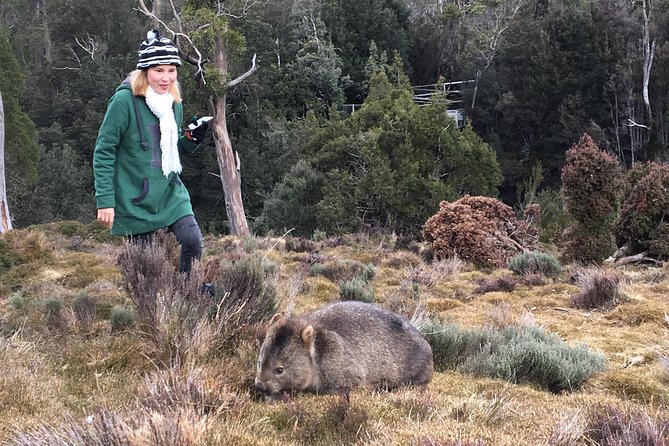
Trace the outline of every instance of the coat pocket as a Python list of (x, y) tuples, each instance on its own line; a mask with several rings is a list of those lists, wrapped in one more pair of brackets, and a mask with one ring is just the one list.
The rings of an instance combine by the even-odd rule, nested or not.
[(137, 196), (131, 199), (132, 204), (137, 207), (145, 210), (152, 214), (157, 214), (166, 208), (169, 204), (170, 191), (171, 187), (168, 180), (165, 178), (153, 179), (144, 178), (142, 181), (142, 186), (141, 193)]

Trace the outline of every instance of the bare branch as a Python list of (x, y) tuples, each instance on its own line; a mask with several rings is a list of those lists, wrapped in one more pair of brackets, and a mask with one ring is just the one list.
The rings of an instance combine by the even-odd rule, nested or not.
[(235, 86), (242, 82), (247, 78), (251, 76), (257, 69), (256, 58), (256, 54), (254, 54), (252, 60), (252, 67), (245, 73), (233, 80), (228, 83), (228, 87), (230, 88)]
[(92, 60), (95, 60), (95, 53), (99, 47), (99, 44), (89, 35), (87, 35), (87, 43), (80, 42), (76, 36), (75, 41), (79, 46), (81, 48), (88, 54)]
[[(180, 56), (189, 63), (197, 67), (197, 71), (195, 76), (200, 78), (205, 85), (206, 81), (204, 77), (204, 68), (203, 66), (206, 60), (187, 34), (182, 32), (173, 30), (162, 20), (149, 10), (143, 0), (138, 0), (139, 6), (139, 10), (145, 15), (160, 23), (172, 36), (178, 48)], [(197, 59), (186, 53), (177, 43), (179, 38), (185, 38), (197, 55)], [(172, 10), (180, 28), (182, 25), (179, 14), (172, 0), (170, 0)]]
[(227, 17), (238, 19), (244, 18), (249, 12), (249, 10), (258, 4), (262, 5), (266, 5), (270, 0), (245, 0), (245, 2), (241, 13), (237, 14), (234, 14), (223, 5), (223, 2), (219, 1), (217, 7), (217, 15), (224, 15)]
[(649, 127), (645, 125), (637, 123), (633, 120), (630, 118), (628, 118), (629, 125), (628, 123), (627, 126), (630, 127), (640, 127), (645, 129), (649, 129)]

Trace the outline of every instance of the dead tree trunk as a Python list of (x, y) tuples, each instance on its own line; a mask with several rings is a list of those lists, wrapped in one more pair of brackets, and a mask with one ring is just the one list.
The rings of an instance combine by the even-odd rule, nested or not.
[(215, 116), (212, 127), (217, 155), (217, 158), (224, 195), (226, 208), (226, 212), (229, 224), (230, 234), (247, 236), (249, 234), (249, 229), (245, 213), (241, 192), (241, 183), (240, 162), (237, 154), (233, 151), (227, 128), (226, 115), (226, 96), (224, 95), (215, 100)]
[(1, 91), (0, 94), (0, 233), (6, 232), (12, 229), (12, 225), (8, 206), (6, 192), (4, 160), (5, 125), (3, 101)]

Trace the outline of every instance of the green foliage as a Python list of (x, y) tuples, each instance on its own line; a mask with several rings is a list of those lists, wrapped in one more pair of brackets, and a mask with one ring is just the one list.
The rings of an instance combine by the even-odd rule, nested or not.
[(91, 326), (95, 318), (96, 312), (96, 302), (92, 297), (85, 293), (80, 292), (75, 297), (72, 306), (77, 321), (81, 324), (84, 329), (90, 329)]
[(3, 104), (5, 137), (4, 144), (4, 170), (6, 181), (6, 190), (10, 214), (14, 219), (22, 216), (15, 211), (15, 207), (32, 194), (34, 185), (37, 179), (37, 172), (39, 157), (39, 148), (36, 140), (37, 132), (35, 124), (22, 109), (19, 100), (25, 85), (24, 75), (12, 49), (9, 39), (9, 34), (0, 24), (0, 92)]
[(135, 314), (133, 310), (129, 308), (121, 306), (114, 306), (111, 311), (109, 319), (110, 324), (112, 333), (116, 333), (124, 331), (130, 328), (134, 325), (135, 321)]
[(307, 237), (311, 236), (317, 225), (316, 206), (322, 198), (322, 189), (324, 182), (323, 175), (311, 167), (304, 161), (300, 161), (292, 167), (275, 187), (265, 202), (262, 213), (255, 225), (260, 229), (273, 229), (279, 231), (285, 231), (294, 227), (293, 234)]
[(615, 227), (616, 241), (621, 245), (627, 244), (633, 253), (647, 251), (650, 255), (661, 258), (669, 258), (669, 228), (665, 221), (669, 204), (669, 163), (650, 162), (643, 164), (637, 164), (626, 174), (625, 183), (625, 192), (619, 218)]
[(18, 310), (22, 309), (25, 305), (26, 301), (25, 297), (23, 293), (19, 291), (18, 291), (11, 294), (7, 301), (9, 305), (11, 305), (14, 309)]
[(604, 369), (605, 359), (603, 355), (591, 351), (584, 346), (570, 347), (556, 335), (534, 326), (509, 326), (501, 330), (490, 328), (463, 330), (454, 324), (432, 321), (420, 328), (432, 347), (436, 370), (457, 370), (477, 376), (487, 376), (501, 379), (514, 383), (531, 383), (554, 392), (578, 390), (586, 380)]
[(562, 266), (558, 260), (553, 256), (549, 254), (537, 251), (531, 251), (520, 253), (508, 260), (507, 267), (516, 274), (521, 275), (529, 275), (538, 274), (550, 277), (557, 277), (562, 271)]
[(570, 258), (583, 261), (602, 261), (615, 251), (612, 232), (619, 205), (619, 192), (622, 182), (622, 174), (617, 160), (612, 156), (600, 150), (589, 135), (584, 134), (580, 139), (567, 153), (567, 159), (562, 171), (562, 187), (566, 209), (576, 221), (569, 230), (566, 250)]
[(453, 199), (460, 193), (494, 194), (500, 178), (494, 152), (469, 129), (461, 132), (456, 129), (442, 104), (420, 107), (415, 104), (408, 89), (391, 83), (384, 71), (373, 75), (370, 93), (363, 107), (344, 121), (332, 123), (317, 134), (309, 144), (309, 151), (315, 153), (315, 166), (325, 173), (326, 179), (323, 189), (323, 198), (317, 206), (317, 227), (330, 233), (354, 232), (363, 228), (386, 228), (402, 233), (418, 234), (420, 218), (426, 219), (443, 198)]
[(558, 191), (551, 189), (544, 189), (537, 194), (535, 199), (540, 208), (540, 213), (539, 220), (536, 224), (538, 229), (539, 241), (543, 243), (553, 242), (559, 245), (561, 243), (563, 234), (568, 227), (573, 224), (573, 218), (564, 210), (564, 200), (562, 194)]
[(347, 281), (358, 277), (367, 282), (373, 278), (375, 274), (375, 267), (371, 264), (365, 265), (354, 260), (346, 259), (341, 260), (337, 259), (323, 263), (314, 263), (309, 269), (309, 275), (314, 276), (323, 276), (334, 282), (341, 281)]
[(339, 294), (340, 300), (349, 301), (353, 300), (356, 301), (360, 301), (369, 303), (373, 303), (375, 299), (373, 289), (370, 288), (367, 281), (361, 277), (357, 277), (347, 281), (343, 281), (339, 283)]

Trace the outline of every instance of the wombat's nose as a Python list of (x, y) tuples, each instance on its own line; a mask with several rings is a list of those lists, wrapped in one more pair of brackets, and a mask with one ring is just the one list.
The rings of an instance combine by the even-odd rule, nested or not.
[(255, 381), (255, 387), (259, 390), (263, 392), (267, 391), (266, 390), (265, 386), (256, 376)]

